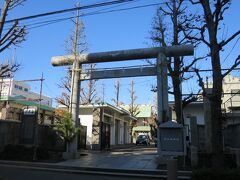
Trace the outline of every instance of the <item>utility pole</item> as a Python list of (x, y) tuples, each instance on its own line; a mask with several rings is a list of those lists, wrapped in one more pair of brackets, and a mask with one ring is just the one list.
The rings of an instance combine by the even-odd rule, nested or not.
[(40, 81), (40, 89), (39, 102), (39, 109), (38, 107), (39, 111), (38, 110), (39, 114), (39, 121), (42, 125), (44, 122), (44, 118), (42, 121), (41, 118), (40, 112), (41, 108), (42, 92), (43, 80), (44, 80), (43, 77), (43, 73), (42, 73)]
[(44, 79), (43, 76), (43, 72), (40, 79), (40, 88), (39, 101), (37, 113), (37, 119), (35, 125), (35, 130), (34, 141), (34, 145), (33, 160), (36, 161), (37, 159), (37, 155), (38, 139), (38, 134), (39, 136), (38, 129), (39, 123), (41, 123), (41, 125), (44, 121), (45, 120), (41, 121), (41, 112), (40, 114), (41, 108), (42, 92), (42, 88)]

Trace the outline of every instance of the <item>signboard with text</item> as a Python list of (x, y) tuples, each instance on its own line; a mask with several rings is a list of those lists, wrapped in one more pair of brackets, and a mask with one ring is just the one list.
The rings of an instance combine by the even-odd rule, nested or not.
[(183, 127), (182, 125), (172, 121), (167, 121), (169, 122), (164, 123), (159, 126), (160, 130), (160, 142), (161, 154), (164, 155), (183, 155), (185, 154), (184, 145), (183, 131)]
[(27, 106), (23, 108), (22, 107), (22, 111), (21, 120), (22, 121), (21, 128), (21, 143), (24, 144), (33, 144), (34, 142), (35, 131), (37, 123), (37, 117), (38, 113), (37, 108), (36, 106)]

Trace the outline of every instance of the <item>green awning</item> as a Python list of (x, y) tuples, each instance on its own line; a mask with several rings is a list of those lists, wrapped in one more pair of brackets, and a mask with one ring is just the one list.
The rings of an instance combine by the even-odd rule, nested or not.
[[(152, 106), (150, 105), (139, 105), (138, 108), (139, 113), (135, 116), (138, 118), (150, 118), (152, 115)], [(127, 110), (129, 110), (129, 105), (124, 105), (122, 106), (121, 107)]]
[[(35, 106), (39, 107), (39, 104), (35, 102), (31, 101), (19, 100), (24, 98), (22, 97), (24, 96), (0, 96), (0, 101), (8, 101), (13, 102), (17, 104), (21, 104), (27, 106)], [(42, 105), (41, 104), (40, 109), (51, 111), (54, 111), (54, 108), (44, 105)]]
[(133, 127), (133, 131), (138, 132), (136, 131), (145, 132), (150, 132), (151, 129), (150, 126), (136, 126), (138, 127)]

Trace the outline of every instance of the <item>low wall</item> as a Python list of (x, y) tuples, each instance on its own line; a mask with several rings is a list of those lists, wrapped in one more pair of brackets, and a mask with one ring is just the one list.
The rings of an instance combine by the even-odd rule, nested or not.
[(224, 134), (223, 132), (224, 138), (225, 147), (226, 146), (231, 148), (235, 148), (240, 149), (240, 140), (239, 142), (240, 136), (240, 124), (233, 124), (235, 125), (230, 125), (225, 129), (224, 130)]
[[(14, 145), (21, 144), (21, 139), (22, 135), (21, 128), (21, 123), (20, 121), (8, 120), (0, 120), (0, 151), (3, 150), (4, 146), (9, 145)], [(57, 135), (56, 131), (53, 130), (53, 127), (45, 125), (39, 125), (38, 130), (38, 137), (39, 135), (38, 141), (38, 145), (41, 147), (51, 150), (63, 151), (65, 150), (65, 146), (64, 141), (62, 138)], [(28, 145), (32, 145), (30, 144), (25, 144)]]
[(21, 122), (10, 120), (0, 120), (0, 150), (2, 150), (4, 146), (8, 144), (12, 144), (14, 145), (19, 144), (20, 136), (20, 132)]
[(53, 130), (53, 126), (43, 125), (39, 125), (38, 130), (38, 145), (41, 147), (45, 148), (49, 150), (60, 151), (65, 151), (65, 144), (63, 139), (57, 134), (55, 130)]
[[(0, 120), (0, 151), (2, 151), (4, 147), (5, 146), (11, 144), (9, 145), (14, 145), (21, 144), (23, 136), (22, 126), (20, 121), (8, 120)], [(65, 143), (64, 141), (57, 133), (53, 128), (55, 126), (51, 125), (39, 125), (38, 128), (38, 143), (39, 147), (44, 147), (42, 148), (54, 151), (65, 151)], [(81, 133), (78, 139), (78, 148), (86, 148), (86, 132), (87, 128), (85, 126), (81, 126)], [(29, 145), (31, 146), (33, 144), (23, 144), (25, 145)], [(33, 140), (30, 142), (34, 142)]]
[[(224, 143), (225, 147), (240, 149), (240, 140), (239, 142), (240, 136), (240, 124), (231, 124), (233, 125), (228, 125), (228, 126), (224, 128), (223, 133)], [(205, 126), (203, 125), (199, 126), (198, 127), (198, 134), (199, 142), (198, 140), (199, 151), (204, 152), (205, 152), (206, 148), (206, 143)]]

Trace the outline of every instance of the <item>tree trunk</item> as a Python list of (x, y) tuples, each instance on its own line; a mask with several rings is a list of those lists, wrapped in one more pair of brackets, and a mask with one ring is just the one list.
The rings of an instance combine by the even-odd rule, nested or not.
[[(181, 66), (181, 62), (182, 64), (180, 57), (174, 57), (174, 69), (171, 75), (172, 80), (173, 84), (174, 99), (175, 101), (174, 106), (175, 104), (175, 109), (177, 121), (178, 122), (181, 124), (183, 123), (182, 120), (182, 102), (181, 83), (180, 76)], [(178, 14), (179, 12), (176, 6), (176, 0), (172, 0), (173, 6), (173, 14), (172, 18), (173, 26), (173, 45), (179, 45), (179, 41), (178, 22)]]
[(174, 104), (175, 107), (174, 107), (176, 115), (177, 122), (181, 124), (183, 123), (182, 120), (182, 101), (181, 90), (180, 86), (181, 82), (180, 81), (179, 76), (174, 76), (176, 77), (172, 77), (173, 82), (173, 86), (174, 100), (175, 101)]
[(218, 31), (217, 30), (218, 24), (214, 20), (214, 16), (212, 13), (210, 5), (209, 0), (207, 1), (201, 1), (202, 6), (204, 10), (205, 19), (209, 37), (210, 46), (211, 62), (213, 73), (212, 72), (213, 78), (213, 82), (212, 93), (210, 97), (209, 97), (211, 108), (211, 133), (212, 155), (212, 168), (219, 168), (223, 167), (224, 160), (223, 155), (223, 147), (222, 124), (222, 118), (223, 120), (221, 108), (222, 99), (221, 101), (222, 93), (222, 77), (220, 59), (220, 47), (218, 43), (217, 35)]
[(65, 141), (66, 145), (66, 152), (69, 152), (69, 142), (67, 141)]
[(0, 38), (1, 40), (4, 25), (7, 14), (9, 8), (9, 4), (10, 4), (9, 0), (5, 0), (4, 3), (1, 13), (0, 22)]
[(224, 160), (223, 156), (224, 156), (223, 149), (223, 145), (222, 126), (222, 118), (221, 105), (221, 101), (219, 102), (220, 101), (216, 99), (214, 100), (210, 100), (212, 118), (211, 119), (211, 124), (212, 140), (211, 138), (212, 146), (212, 167), (215, 168), (219, 168), (223, 167)]
[(214, 70), (213, 73), (213, 84), (212, 95), (210, 99), (211, 111), (211, 124), (212, 140), (211, 138), (212, 146), (212, 167), (214, 168), (218, 168), (223, 166), (224, 160), (223, 146), (222, 125), (222, 121), (223, 119), (221, 107), (222, 99), (221, 101), (222, 95), (222, 78), (220, 60), (219, 51), (217, 45), (211, 52), (212, 62), (212, 66)]

